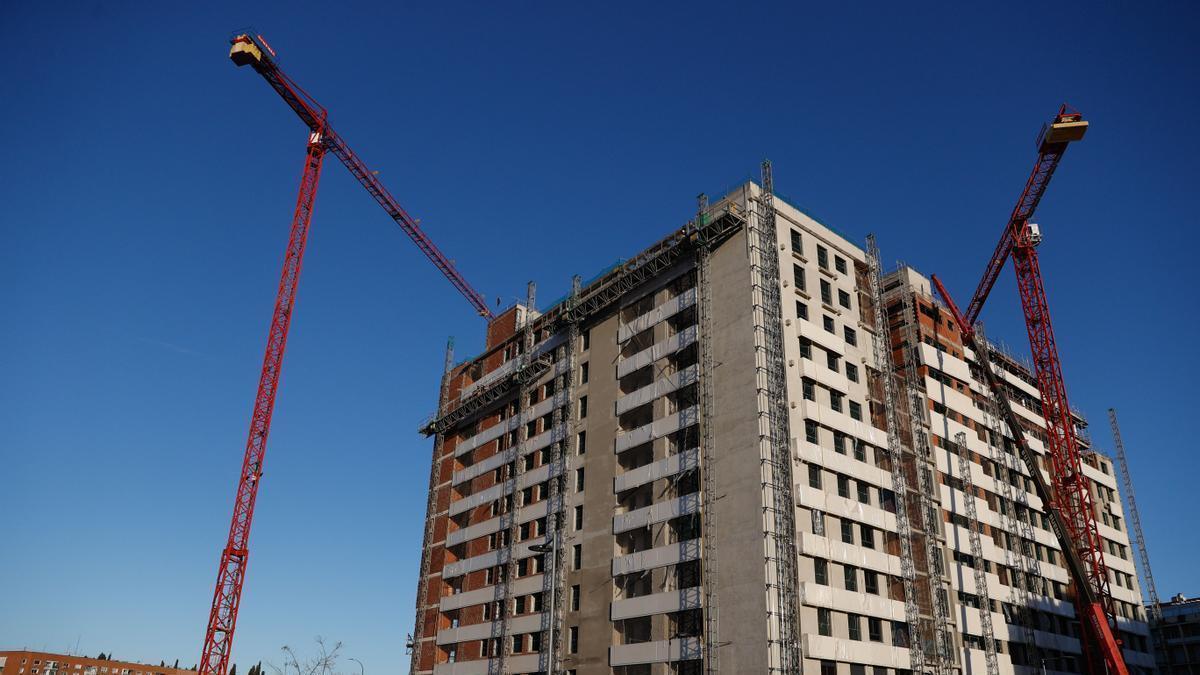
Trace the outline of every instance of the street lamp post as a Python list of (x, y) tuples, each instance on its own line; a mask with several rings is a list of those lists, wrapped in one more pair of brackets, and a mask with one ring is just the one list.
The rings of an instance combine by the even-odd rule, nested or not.
[(353, 661), (359, 665), (360, 671), (360, 675), (365, 675), (365, 670), (363, 665), (361, 661), (356, 658), (350, 657), (349, 660)]

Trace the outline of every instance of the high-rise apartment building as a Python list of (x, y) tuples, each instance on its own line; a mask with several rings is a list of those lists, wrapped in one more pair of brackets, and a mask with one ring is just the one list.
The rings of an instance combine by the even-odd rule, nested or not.
[[(976, 360), (918, 274), (907, 267), (883, 277), (874, 248), (866, 250), (752, 182), (711, 204), (704, 203), (696, 220), (588, 283), (576, 280), (569, 295), (540, 314), (532, 301), (511, 308), (489, 325), (485, 353), (446, 370), (438, 411), (424, 429), (435, 439), (414, 641), (413, 672), (462, 675), (500, 673), (810, 673), (824, 675), (900, 675), (908, 673), (1078, 671), (1082, 666), (1067, 573), (1041, 506), (995, 415)], [(1092, 479), (1129, 661), (1136, 671), (1154, 667), (1111, 462), (1085, 448), (1088, 478)], [(1008, 382), (1036, 452), (1043, 453), (1037, 389), (1028, 368), (998, 349), (989, 356)]]

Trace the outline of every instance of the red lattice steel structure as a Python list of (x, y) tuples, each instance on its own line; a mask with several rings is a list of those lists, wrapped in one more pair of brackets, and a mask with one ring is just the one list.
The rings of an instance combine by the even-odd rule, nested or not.
[(235, 500), (233, 516), (226, 546), (223, 550), (199, 669), (201, 673), (226, 673), (249, 552), (249, 536), (259, 482), (262, 475), (266, 446), (310, 223), (325, 151), (319, 132), (313, 132), (310, 138), (280, 284), (268, 337), (264, 362), (254, 405), (248, 439)]
[(1117, 618), (1088, 480), (1084, 475), (1071, 410), (1069, 405), (1036, 248), (1040, 241), (1040, 231), (1029, 222), (1070, 142), (1081, 139), (1088, 128), (1081, 115), (1063, 105), (1052, 122), (1044, 127), (1038, 139), (1039, 156), (966, 312), (961, 314), (936, 276), (935, 285), (949, 307), (965, 337), (973, 338), (975, 322), (1007, 258), (1012, 257), (1028, 333), (1046, 427), (1053, 507), (1061, 516), (1066, 541), (1060, 543), (1078, 556), (1079, 569), (1075, 571), (1076, 604), (1084, 634), (1083, 651), (1091, 673), (1126, 673), (1117, 635)]
[(249, 556), (249, 537), (259, 483), (262, 475), (267, 442), (300, 273), (324, 156), (332, 151), (388, 213), (483, 318), (494, 318), (481, 294), (475, 291), (346, 143), (328, 126), (326, 110), (276, 66), (274, 52), (260, 36), (239, 35), (233, 39), (230, 57), (237, 65), (250, 65), (265, 78), (311, 130), (302, 177), (253, 412), (227, 543), (223, 549), (199, 668), (200, 675), (226, 675)]

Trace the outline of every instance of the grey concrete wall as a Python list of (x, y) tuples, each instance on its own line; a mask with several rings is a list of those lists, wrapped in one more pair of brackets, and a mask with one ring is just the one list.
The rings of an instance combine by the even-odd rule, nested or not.
[[(616, 636), (609, 615), (613, 592), (611, 566), (614, 550), (612, 523), (615, 501), (613, 482), (616, 470), (616, 457), (613, 449), (617, 428), (615, 402), (618, 395), (616, 374), (618, 321), (615, 313), (588, 327), (590, 348), (580, 355), (579, 362), (589, 362), (589, 382), (578, 387), (577, 394), (589, 396), (588, 418), (580, 420), (577, 429), (587, 431), (586, 455), (574, 457), (573, 467), (586, 466), (582, 499), (584, 510), (583, 530), (574, 531), (570, 507), (565, 521), (570, 532), (564, 564), (568, 565), (564, 592), (568, 594), (564, 608), (569, 609), (569, 594), (572, 585), (580, 585), (580, 611), (566, 611), (563, 640), (569, 639), (569, 626), (579, 626), (579, 651), (571, 655), (564, 641), (562, 667), (563, 671), (574, 669), (581, 674), (609, 674), (608, 651)], [(582, 544), (582, 568), (571, 571), (571, 551), (575, 544)], [(579, 503), (577, 494), (571, 503)]]
[(704, 523), (706, 535), (714, 537), (718, 554), (718, 592), (720, 663), (722, 672), (766, 672), (768, 652), (765, 589), (764, 542), (751, 303), (751, 273), (748, 263), (745, 232), (740, 232), (713, 253), (710, 266), (712, 293), (712, 335), (714, 408), (719, 419), (715, 429), (715, 463), (706, 469), (715, 475), (714, 528)]

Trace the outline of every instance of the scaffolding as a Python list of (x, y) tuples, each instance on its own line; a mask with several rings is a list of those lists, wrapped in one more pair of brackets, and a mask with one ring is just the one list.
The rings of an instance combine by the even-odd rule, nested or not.
[(964, 503), (968, 525), (968, 535), (972, 557), (972, 563), (984, 648), (986, 668), (988, 675), (998, 675), (999, 670), (992, 616), (990, 595), (988, 591), (985, 562), (980, 535), (980, 528), (975, 501), (976, 495), (969, 458), (971, 453), (967, 445), (967, 438), (965, 432), (958, 432), (955, 436), (955, 453), (958, 458), (958, 468), (965, 498)]
[(1125, 495), (1128, 506), (1128, 518), (1135, 536), (1141, 567), (1143, 585), (1147, 595), (1151, 633), (1157, 652), (1162, 655), (1168, 668), (1172, 665), (1171, 655), (1161, 628), (1163, 618), (1160, 601), (1152, 575), (1147, 547), (1136, 502), (1133, 484), (1127, 463), (1126, 453), (1117, 420), (1115, 409), (1109, 408), (1108, 414)]
[[(430, 471), (425, 528), (423, 542), (415, 620), (413, 633), (409, 637), (409, 649), (411, 653), (410, 674), (417, 673), (421, 651), (421, 638), (424, 632), (424, 622), (429, 581), (427, 577), (430, 565), (431, 549), (437, 512), (436, 499), (444, 436), (438, 435), (435, 441)], [(454, 340), (452, 336), (447, 342), (443, 373), (439, 393), (439, 412), (444, 412), (446, 404), (454, 353)]]
[(901, 550), (900, 560), (902, 581), (904, 589), (905, 612), (909, 635), (910, 670), (919, 675), (925, 673), (925, 651), (921, 643), (921, 620), (917, 597), (913, 542), (913, 535), (909, 520), (909, 492), (904, 469), (903, 449), (897, 411), (900, 407), (895, 368), (891, 353), (891, 337), (884, 307), (882, 273), (878, 248), (874, 235), (868, 235), (867, 242), (868, 275), (874, 312), (875, 334), (873, 342), (875, 367), (882, 385), (882, 405), (886, 419), (889, 463), (891, 468), (892, 488), (895, 495), (897, 531)]
[[(498, 642), (497, 657), (488, 662), (488, 675), (506, 675), (508, 671), (508, 660), (514, 650), (510, 636), (510, 623), (513, 612), (511, 605), (511, 589), (518, 572), (518, 563), (514, 549), (519, 534), (521, 509), (524, 500), (520, 498), (520, 486), (525, 464), (523, 452), (530, 438), (529, 430), (530, 394), (537, 377), (520, 380), (516, 403), (518, 443), (511, 453), (514, 457), (513, 461), (504, 465), (500, 483), (511, 480), (513, 488), (510, 494), (512, 506), (507, 512), (500, 514), (500, 529), (492, 536), (501, 539), (495, 543), (504, 561), (504, 572), (496, 583), (493, 598), (498, 604), (499, 615), (493, 625), (490, 637), (494, 646)], [(520, 370), (527, 370), (531, 363), (538, 361), (546, 362), (547, 369), (549, 359), (534, 359), (535, 332), (533, 328), (533, 310), (536, 301), (534, 283), (530, 282), (527, 288), (526, 314), (521, 336)]]
[(899, 291), (902, 315), (904, 367), (907, 394), (910, 438), (915, 461), (914, 465), (916, 488), (919, 504), (926, 578), (929, 592), (929, 608), (932, 618), (931, 648), (935, 657), (927, 664), (932, 675), (942, 675), (952, 672), (954, 661), (953, 637), (949, 628), (949, 599), (945, 579), (945, 567), (942, 555), (945, 544), (939, 525), (942, 511), (934, 479), (937, 470), (931, 446), (926, 394), (921, 370), (919, 317), (914, 299), (915, 289), (903, 287)]
[(768, 673), (801, 673), (798, 612), (797, 569), (791, 467), (791, 450), (786, 399), (778, 253), (771, 164), (765, 160), (762, 165), (762, 188), (758, 200), (756, 217), (750, 219), (747, 229), (748, 250), (752, 272), (752, 302), (759, 427), (760, 476), (763, 500), (764, 551), (766, 560), (766, 601), (768, 620)]
[[(700, 413), (699, 421), (701, 458), (703, 545), (701, 556), (702, 565), (704, 638), (704, 671), (711, 675), (719, 674), (719, 613), (717, 588), (718, 568), (717, 552), (713, 535), (716, 521), (714, 511), (716, 498), (713, 479), (715, 456), (713, 425), (715, 419), (713, 381), (714, 362), (711, 343), (712, 321), (710, 263), (711, 251), (706, 244), (697, 248), (697, 272), (699, 376), (698, 381)], [(697, 225), (702, 226), (707, 215), (708, 204), (707, 195), (700, 195)]]
[[(574, 396), (580, 333), (578, 323), (572, 322), (567, 325), (567, 338), (557, 349), (559, 358), (555, 361), (566, 364), (556, 380), (552, 418), (551, 462), (546, 540), (550, 547), (549, 568), (543, 575), (543, 597), (550, 597), (548, 612), (543, 613), (541, 628), (544, 644), (549, 646), (539, 656), (539, 667), (542, 672), (559, 673), (562, 632), (563, 603), (566, 565), (562, 562), (565, 558), (566, 541), (564, 517), (566, 512), (565, 502), (575, 439), (575, 415)], [(578, 299), (581, 277), (574, 276), (572, 282), (571, 303)]]
[[(1006, 566), (1011, 572), (1009, 600), (1014, 614), (1005, 620), (1014, 621), (1020, 627), (1025, 638), (1024, 663), (1031, 664), (1040, 660), (1040, 648), (1037, 642), (1035, 625), (1031, 615), (1031, 600), (1028, 579), (1040, 577), (1040, 566), (1036, 558), (1023, 555), (1023, 546), (1014, 551), (1012, 532), (1019, 532), (1021, 537), (1034, 537), (1031, 525), (1017, 518), (1015, 505), (1022, 504), (1030, 512), (1024, 490), (1014, 491), (1011, 479), (1019, 460), (1007, 449), (1008, 443), (1004, 434), (997, 400), (988, 392), (981, 407), (987, 428), (987, 443), (994, 471), (993, 481), (999, 489), (998, 511), (1004, 524), (1003, 533), (1005, 540), (1003, 548)], [(992, 369), (990, 355), (985, 352), (974, 354), (980, 369)], [(990, 348), (981, 323), (976, 325), (976, 335), (984, 350)], [(1009, 434), (1021, 433), (1010, 429)], [(979, 379), (985, 378), (981, 372)]]

